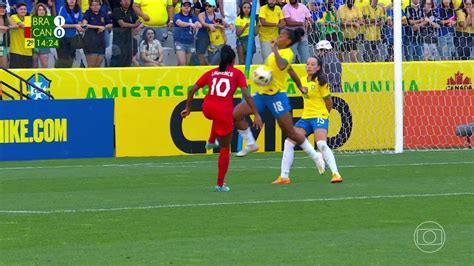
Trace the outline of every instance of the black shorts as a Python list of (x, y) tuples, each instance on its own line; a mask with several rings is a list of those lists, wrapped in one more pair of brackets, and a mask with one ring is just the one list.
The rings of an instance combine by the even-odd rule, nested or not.
[(88, 29), (85, 34), (84, 37), (84, 53), (87, 55), (91, 54), (95, 54), (104, 55), (105, 53), (105, 46), (104, 33), (99, 34), (98, 35), (97, 30), (94, 30)]
[(10, 68), (26, 68), (28, 69), (33, 67), (33, 61), (32, 56), (27, 56), (18, 54), (10, 53)]

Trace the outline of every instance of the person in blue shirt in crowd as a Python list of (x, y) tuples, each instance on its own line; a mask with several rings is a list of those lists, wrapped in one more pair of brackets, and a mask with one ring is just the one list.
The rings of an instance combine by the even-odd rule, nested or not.
[(75, 35), (82, 34), (85, 30), (82, 24), (83, 17), (81, 9), (79, 5), (76, 0), (66, 0), (63, 6), (61, 6), (57, 14), (65, 18), (65, 24), (63, 27), (65, 30), (65, 36), (59, 40), (59, 48), (56, 49), (58, 58), (55, 64), (55, 68), (71, 68), (75, 57), (76, 48), (79, 48), (75, 39), (80, 38)]
[(195, 45), (195, 34), (202, 26), (195, 15), (191, 12), (192, 6), (192, 0), (182, 0), (181, 11), (174, 16), (174, 38), (177, 60), (179, 66), (187, 65), (190, 61), (192, 54), (196, 52)]
[(112, 21), (111, 17), (106, 13), (108, 12), (101, 9), (101, 0), (90, 0), (90, 8), (85, 12), (83, 20), (83, 25), (87, 25), (87, 29), (84, 35), (84, 52), (86, 56), (88, 67), (100, 67), (104, 58), (106, 45), (105, 37), (105, 33), (107, 30), (112, 28)]
[[(383, 41), (387, 47), (387, 52), (388, 56), (386, 57), (385, 61), (393, 61), (393, 47), (394, 43), (393, 28), (393, 20), (394, 16), (393, 9), (393, 0), (392, 1), (392, 5), (386, 8), (386, 22), (383, 26), (382, 31), (382, 35)], [(402, 20), (402, 46), (403, 60), (407, 60), (409, 52), (408, 45), (408, 39), (406, 35), (407, 27), (406, 15), (404, 10), (402, 8), (401, 12)]]

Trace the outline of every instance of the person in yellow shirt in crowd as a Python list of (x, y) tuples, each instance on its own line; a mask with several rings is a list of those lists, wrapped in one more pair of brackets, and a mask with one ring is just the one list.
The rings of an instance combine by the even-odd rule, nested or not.
[[(168, 30), (173, 26), (174, 9), (173, 0), (134, 0), (133, 7), (134, 12), (139, 16), (144, 23), (145, 28), (153, 28), (155, 31), (157, 40), (158, 39), (163, 45), (168, 38)], [(172, 44), (174, 40), (170, 40)]]
[[(334, 155), (327, 143), (328, 130), (329, 124), (329, 115), (332, 109), (332, 102), (331, 95), (325, 73), (322, 68), (322, 59), (319, 57), (311, 57), (307, 60), (306, 69), (307, 75), (301, 78), (302, 86), (307, 89), (307, 93), (303, 95), (304, 105), (303, 113), (301, 118), (294, 126), (296, 132), (307, 137), (313, 133), (317, 148), (332, 171), (331, 183), (339, 183), (344, 181), (340, 174), (339, 174)], [(281, 165), (281, 173), (278, 179), (288, 180), (291, 167), (293, 162), (295, 142), (287, 137), (284, 144), (284, 148)], [(324, 162), (320, 162), (321, 169), (319, 169), (321, 175), (324, 173)]]
[(259, 37), (261, 45), (261, 51), (263, 59), (267, 58), (272, 52), (272, 41), (278, 38), (279, 34), (279, 30), (285, 27), (285, 22), (283, 13), (280, 6), (276, 5), (276, 0), (268, 0), (268, 3), (260, 8), (259, 15), (260, 28)]
[(222, 47), (226, 44), (226, 36), (224, 32), (225, 25), (221, 15), (218, 13), (216, 13), (213, 26), (214, 26), (215, 30), (213, 31), (209, 29), (208, 30), (210, 44), (208, 48), (208, 61), (210, 65), (218, 65), (220, 60), (220, 51)]
[(385, 19), (385, 12), (383, 7), (378, 4), (378, 0), (372, 0), (370, 5), (363, 6), (363, 16), (366, 27), (364, 36), (366, 41), (364, 42), (366, 55), (364, 57), (366, 61), (374, 62), (380, 60), (381, 56), (380, 51), (382, 50), (381, 47), (381, 29)]
[(460, 60), (474, 60), (474, 18), (473, 5), (472, 0), (463, 0), (459, 8), (456, 13), (457, 19), (457, 25), (455, 29), (455, 34), (454, 43), (457, 50), (458, 56)]
[(25, 48), (25, 41), (24, 30), (25, 26), (24, 23), (27, 12), (27, 7), (25, 3), (22, 2), (18, 3), (16, 8), (17, 14), (11, 16), (10, 35), (10, 68), (33, 68), (32, 48)]
[[(247, 50), (247, 46), (249, 35), (250, 21), (251, 3), (246, 2), (241, 5), (239, 14), (236, 19), (235, 25), (236, 29), (237, 41), (237, 51), (239, 59), (240, 64), (245, 64)], [(255, 30), (255, 36), (257, 36), (260, 28), (256, 25)], [(254, 41), (252, 51), (252, 55), (255, 54), (255, 39)]]
[[(358, 52), (357, 45), (358, 43), (357, 38), (360, 31), (361, 26), (363, 26), (362, 13), (360, 9), (354, 5), (354, 0), (347, 0), (345, 5), (340, 6), (338, 11), (341, 22), (344, 37), (343, 50), (344, 53), (348, 53), (350, 58), (350, 62), (357, 62)], [(345, 58), (342, 59), (346, 62)]]

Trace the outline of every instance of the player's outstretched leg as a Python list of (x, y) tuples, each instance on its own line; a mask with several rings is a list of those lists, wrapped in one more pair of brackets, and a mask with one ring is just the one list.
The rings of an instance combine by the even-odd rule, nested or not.
[(241, 151), (236, 154), (239, 157), (243, 157), (250, 153), (257, 151), (259, 149), (249, 125), (245, 119), (249, 115), (253, 113), (250, 108), (246, 102), (242, 102), (235, 107), (233, 115), (234, 119), (234, 123), (239, 133), (243, 138), (247, 144)]
[(272, 184), (289, 184), (291, 183), (291, 179), (289, 177), (290, 170), (294, 159), (294, 150), (295, 144), (288, 139), (286, 139), (284, 143), (284, 149), (281, 164), (281, 171), (280, 175), (277, 179), (272, 182)]
[(332, 174), (332, 177), (331, 182), (334, 183), (338, 183), (343, 182), (343, 179), (340, 174), (339, 174), (334, 155), (332, 151), (325, 140), (320, 140), (316, 143), (320, 152), (322, 153), (325, 160), (331, 170)]
[(216, 193), (217, 192), (228, 192), (231, 190), (230, 189), (224, 182), (225, 177), (228, 170), (230, 158), (230, 145), (232, 133), (220, 138), (221, 142), (220, 146), (218, 164), (218, 169), (217, 184), (215, 188)]

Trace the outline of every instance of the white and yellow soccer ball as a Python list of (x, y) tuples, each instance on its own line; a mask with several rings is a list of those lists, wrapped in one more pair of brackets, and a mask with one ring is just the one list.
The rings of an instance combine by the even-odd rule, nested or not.
[(272, 78), (272, 70), (265, 66), (260, 66), (253, 71), (252, 78), (255, 83), (261, 86), (265, 86), (269, 84), (271, 82)]

